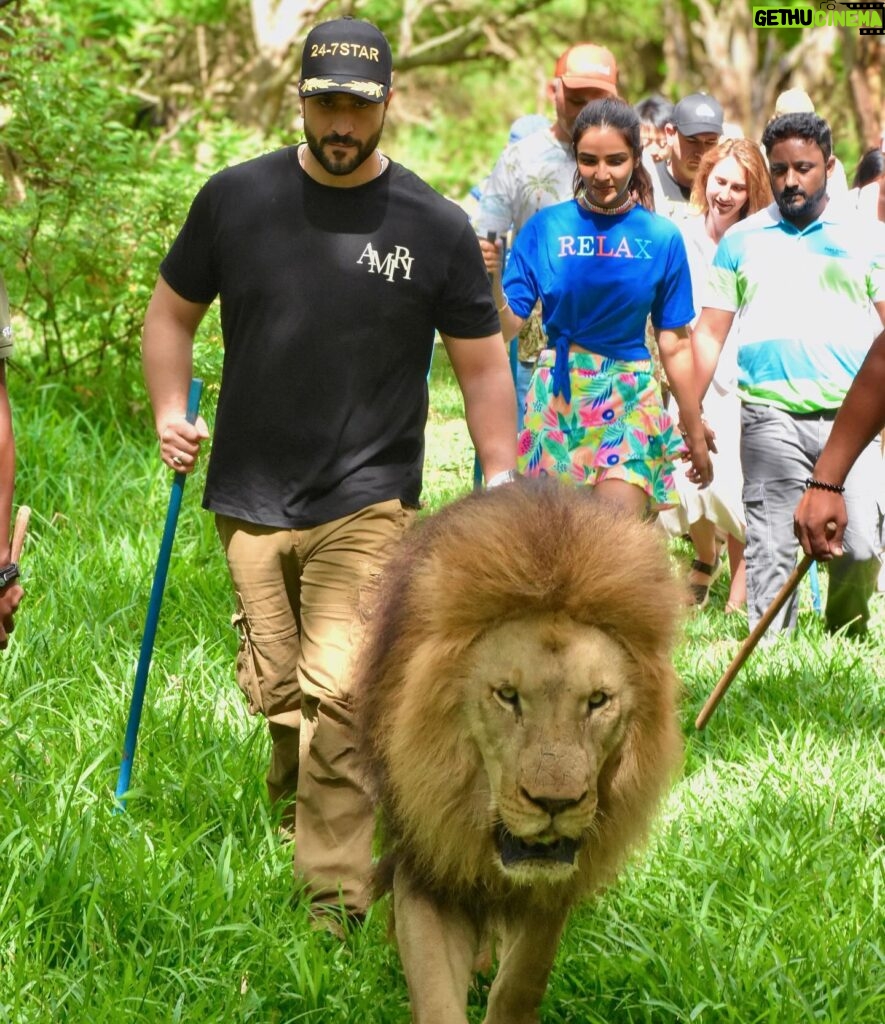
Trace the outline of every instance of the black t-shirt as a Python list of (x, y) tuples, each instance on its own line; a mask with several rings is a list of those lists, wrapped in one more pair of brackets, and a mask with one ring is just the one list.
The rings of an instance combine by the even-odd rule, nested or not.
[(396, 498), (416, 506), (421, 488), (424, 428), (428, 409), (427, 378), (435, 329), (458, 338), (481, 338), (500, 329), (479, 246), (465, 214), (405, 168), (392, 162), (377, 179), (356, 188), (332, 188), (315, 183), (300, 167), (294, 146), (224, 170), (211, 178), (196, 196), (183, 228), (160, 268), (164, 280), (186, 300), (207, 304), (220, 295), (225, 355), (204, 507), (269, 527), (305, 528), (338, 518), (374, 502)]
[(667, 198), (677, 203), (687, 203), (690, 199), (692, 189), (691, 185), (686, 186), (679, 183), (673, 176), (665, 160), (654, 163), (654, 167), (657, 172), (664, 194)]

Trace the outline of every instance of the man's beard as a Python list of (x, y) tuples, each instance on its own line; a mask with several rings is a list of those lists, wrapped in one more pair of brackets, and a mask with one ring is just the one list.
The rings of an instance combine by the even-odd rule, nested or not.
[[(777, 205), (784, 219), (790, 221), (801, 220), (814, 215), (820, 203), (827, 191), (827, 182), (825, 181), (821, 188), (810, 195), (800, 190), (783, 190), (776, 198)], [(804, 200), (797, 203), (790, 202), (791, 198), (804, 196)]]
[[(306, 142), (314, 158), (328, 173), (337, 176), (344, 176), (353, 172), (369, 158), (376, 149), (381, 138), (383, 127), (383, 121), (377, 132), (364, 142), (358, 142), (349, 136), (343, 136), (333, 133), (318, 139), (305, 124), (304, 131)], [(347, 144), (347, 154), (339, 159), (327, 153), (325, 147), (337, 144)]]

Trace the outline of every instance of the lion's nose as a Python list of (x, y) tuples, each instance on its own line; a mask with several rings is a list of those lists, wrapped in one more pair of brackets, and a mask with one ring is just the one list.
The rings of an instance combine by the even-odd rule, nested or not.
[(573, 798), (550, 797), (539, 794), (533, 794), (523, 787), (522, 794), (526, 800), (541, 808), (550, 815), (554, 817), (563, 811), (580, 803), (587, 795), (586, 791)]

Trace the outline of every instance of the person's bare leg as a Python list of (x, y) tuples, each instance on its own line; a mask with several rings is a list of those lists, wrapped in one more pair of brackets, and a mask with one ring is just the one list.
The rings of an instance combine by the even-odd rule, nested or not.
[[(689, 526), (689, 535), (695, 550), (695, 556), (699, 561), (715, 566), (718, 560), (719, 546), (717, 541), (715, 524), (706, 518), (701, 518)], [(692, 570), (689, 582), (709, 584), (709, 575)]]
[(725, 613), (732, 613), (742, 610), (746, 605), (747, 594), (746, 589), (746, 565), (744, 555), (744, 543), (729, 534), (727, 543), (731, 582), (728, 598), (725, 608)]
[(625, 511), (639, 518), (643, 517), (647, 509), (648, 503), (648, 495), (639, 487), (619, 479), (605, 479), (594, 486), (594, 494), (598, 497), (619, 507)]
[[(706, 602), (709, 588), (712, 584), (719, 557), (719, 543), (717, 539), (715, 524), (706, 518), (702, 518), (689, 525), (689, 534), (695, 550), (695, 559), (689, 572), (689, 582), (695, 597), (695, 604), (702, 607)], [(707, 565), (708, 569), (699, 567)]]

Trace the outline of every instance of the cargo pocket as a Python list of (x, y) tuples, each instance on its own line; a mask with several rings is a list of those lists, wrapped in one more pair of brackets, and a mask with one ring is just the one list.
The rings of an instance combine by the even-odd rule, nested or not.
[(765, 553), (765, 558), (770, 559), (772, 542), (770, 522), (770, 512), (767, 506), (765, 486), (763, 482), (753, 480), (748, 483), (745, 478), (742, 492), (742, 496), (748, 533), (758, 550)]
[(238, 632), (239, 642), (236, 660), (236, 672), (237, 682), (239, 687), (247, 699), (249, 712), (254, 715), (262, 712), (260, 689), (254, 664), (251, 642), (245, 623), (245, 614), (237, 611), (231, 618), (231, 624)]
[(247, 699), (250, 714), (261, 714), (267, 717), (301, 709), (300, 688), (297, 682), (297, 668), (300, 648), (296, 628), (277, 634), (260, 634), (252, 628), (245, 613), (240, 610), (232, 616), (231, 623), (238, 630), (239, 642), (236, 663), (237, 683)]
[(369, 567), (364, 580), (357, 587), (355, 603), (355, 617), (352, 624), (350, 642), (356, 646), (362, 642), (364, 627), (378, 598), (378, 590), (387, 562), (404, 536), (416, 523), (418, 516), (418, 509), (403, 504), (398, 498), (378, 503), (368, 509), (375, 518), (391, 523), (391, 527), (384, 527), (385, 543), (376, 554), (373, 564)]

